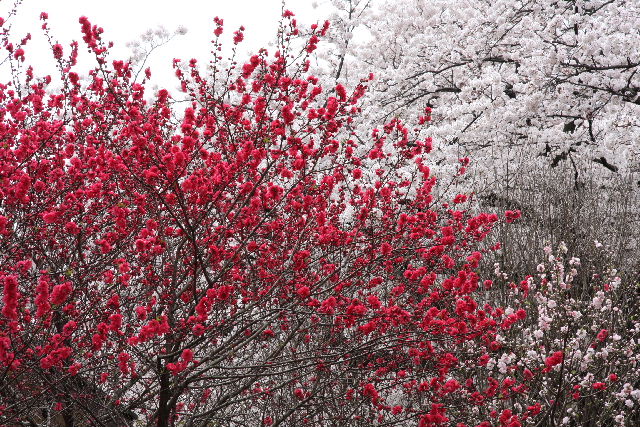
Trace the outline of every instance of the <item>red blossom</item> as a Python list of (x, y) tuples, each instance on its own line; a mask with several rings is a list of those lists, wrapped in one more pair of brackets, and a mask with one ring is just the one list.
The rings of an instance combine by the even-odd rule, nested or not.
[(608, 337), (608, 333), (609, 334), (607, 329), (602, 329), (598, 332), (597, 337), (597, 339), (601, 342), (603, 342)]
[(522, 211), (518, 210), (513, 211), (507, 210), (505, 213), (506, 223), (511, 223), (521, 217), (521, 212)]
[(223, 19), (221, 19), (217, 17), (215, 17), (214, 20), (216, 27), (214, 31), (214, 35), (217, 37), (218, 37), (222, 34), (223, 30)]
[(55, 305), (61, 305), (69, 296), (73, 290), (72, 283), (70, 282), (64, 282), (64, 283), (54, 286), (53, 290), (51, 294), (51, 303)]
[(3, 306), (2, 313), (5, 317), (12, 320), (16, 320), (18, 317), (18, 301), (20, 297), (18, 289), (18, 280), (15, 275), (5, 276), (4, 279)]
[[(233, 40), (234, 44), (237, 44), (243, 41), (244, 39), (244, 33), (243, 35), (244, 28), (245, 27), (241, 26), (238, 31), (234, 32), (234, 36)], [(216, 33), (216, 35), (220, 35), (218, 34)]]
[(564, 358), (564, 353), (561, 351), (557, 351), (552, 354), (553, 355), (546, 357), (545, 362), (546, 370), (549, 370), (555, 366), (563, 362)]

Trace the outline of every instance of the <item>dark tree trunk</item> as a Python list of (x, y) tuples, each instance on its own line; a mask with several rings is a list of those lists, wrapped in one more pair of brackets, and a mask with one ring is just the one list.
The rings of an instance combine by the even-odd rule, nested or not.
[(169, 373), (163, 365), (161, 367), (162, 363), (160, 360), (158, 364), (161, 370), (160, 379), (160, 388), (159, 399), (158, 414), (157, 427), (169, 427), (170, 409), (169, 403), (170, 397), (170, 380)]

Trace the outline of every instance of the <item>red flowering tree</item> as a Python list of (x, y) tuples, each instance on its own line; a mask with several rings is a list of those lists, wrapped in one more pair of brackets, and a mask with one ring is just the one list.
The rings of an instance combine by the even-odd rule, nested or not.
[[(51, 78), (35, 78), (31, 69), (0, 88), (0, 288), (3, 292), (0, 319), (0, 424), (109, 425), (186, 425), (353, 425), (418, 423), (422, 427), (481, 420), (485, 412), (467, 411), (467, 406), (479, 407), (498, 394), (525, 393), (530, 376), (515, 368), (508, 382), (500, 383), (482, 373), (490, 354), (501, 349), (496, 332), (525, 318), (523, 309), (508, 315), (488, 305), (480, 307), (474, 298), (486, 286), (474, 271), (486, 250), (478, 247), (499, 217), (465, 210), (465, 194), (448, 203), (431, 195), (435, 181), (427, 165), (431, 141), (419, 135), (429, 118), (427, 113), (412, 130), (396, 118), (365, 137), (349, 129), (367, 84), (366, 79), (350, 94), (341, 86), (322, 88), (307, 72), (307, 58), (329, 26), (313, 27), (301, 58), (286, 47), (299, 32), (291, 13), (285, 12), (278, 52), (272, 58), (263, 50), (242, 65), (218, 57), (223, 21), (216, 19), (212, 78), (201, 76), (196, 60), (174, 64), (188, 102), (181, 113), (169, 92), (146, 93), (145, 81), (138, 82), (129, 63), (109, 60), (100, 29), (81, 17), (83, 39), (99, 64), (82, 80), (75, 70), (77, 43), (70, 50), (52, 42), (64, 85), (58, 92), (48, 87)], [(25, 56), (23, 48), (13, 50), (4, 42), (17, 71)], [(514, 425), (528, 413), (502, 415), (504, 425)], [(242, 40), (242, 30), (235, 33), (234, 44)], [(462, 174), (469, 159), (462, 159), (459, 169)]]

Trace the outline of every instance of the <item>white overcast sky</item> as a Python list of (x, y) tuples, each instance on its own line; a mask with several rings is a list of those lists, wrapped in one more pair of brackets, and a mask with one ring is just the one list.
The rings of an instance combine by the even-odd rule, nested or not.
[[(13, 43), (31, 32), (33, 40), (29, 42), (26, 49), (27, 57), (26, 63), (34, 65), (38, 74), (53, 73), (51, 54), (47, 52), (47, 45), (41, 29), (40, 12), (47, 12), (52, 35), (65, 47), (74, 39), (79, 41), (82, 49), (79, 16), (87, 16), (92, 23), (104, 28), (103, 39), (113, 41), (115, 45), (112, 51), (114, 59), (125, 59), (130, 50), (126, 48), (126, 43), (138, 39), (140, 34), (161, 25), (171, 32), (181, 25), (189, 29), (186, 35), (175, 37), (169, 44), (154, 52), (150, 63), (153, 74), (153, 83), (163, 86), (175, 84), (167, 81), (171, 73), (171, 58), (178, 57), (184, 59), (197, 58), (203, 61), (208, 60), (213, 28), (213, 19), (216, 15), (225, 20), (225, 45), (231, 45), (232, 33), (241, 25), (246, 26), (244, 48), (253, 51), (273, 41), (281, 11), (281, 0), (180, 0), (176, 1), (150, 0), (24, 0), (15, 17), (10, 20)], [(307, 25), (326, 20), (327, 6), (322, 4), (324, 0), (319, 0), (320, 6), (315, 8), (313, 0), (287, 0), (286, 8), (295, 13), (300, 23)], [(0, 0), (0, 16), (6, 18), (13, 4), (13, 0)], [(5, 66), (0, 72), (0, 81), (6, 81), (8, 70)]]

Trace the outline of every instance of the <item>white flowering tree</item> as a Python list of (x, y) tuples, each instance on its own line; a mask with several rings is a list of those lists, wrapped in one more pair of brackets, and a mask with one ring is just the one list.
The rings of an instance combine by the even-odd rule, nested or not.
[(487, 182), (515, 177), (513, 172), (524, 166), (531, 167), (569, 165), (577, 183), (586, 167), (608, 176), (618, 173), (635, 173), (639, 171), (640, 141), (640, 3), (635, 1), (587, 0), (490, 0), (462, 1), (440, 0), (402, 0), (391, 2), (372, 0), (332, 0), (336, 10), (332, 18), (335, 48), (326, 54), (335, 71), (333, 77), (355, 83), (365, 70), (376, 70), (377, 83), (372, 91), (376, 101), (369, 111), (370, 115), (389, 117), (416, 114), (428, 106), (434, 108), (432, 134), (442, 157), (456, 158), (472, 152), (478, 177)]

